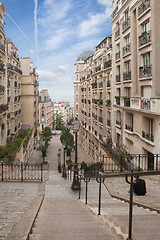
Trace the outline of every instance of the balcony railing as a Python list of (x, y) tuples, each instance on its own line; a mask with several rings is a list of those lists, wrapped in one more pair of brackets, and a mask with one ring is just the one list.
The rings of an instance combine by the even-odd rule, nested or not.
[(107, 82), (107, 87), (111, 87), (111, 83), (109, 79)]
[(95, 72), (97, 72), (101, 70), (101, 65), (100, 65), (95, 68)]
[(110, 128), (111, 124), (111, 120), (109, 119), (107, 119), (107, 126), (109, 126)]
[(149, 42), (151, 42), (151, 31), (147, 31), (146, 33), (146, 31), (142, 33), (139, 37), (139, 46), (141, 46)]
[(120, 58), (120, 51), (116, 53), (116, 60), (119, 60)]
[(140, 78), (151, 77), (152, 75), (151, 69), (151, 65), (147, 65), (149, 66), (145, 66), (139, 67), (139, 76)]
[(116, 120), (116, 124), (119, 126), (121, 126), (121, 121), (120, 120)]
[(146, 132), (142, 131), (142, 137), (147, 139), (148, 140), (152, 141), (153, 142), (154, 142), (154, 138), (153, 133)]
[(116, 104), (119, 105), (120, 105), (120, 97), (118, 96), (114, 97), (116, 98)]
[(0, 107), (0, 114), (3, 113), (4, 113), (8, 110), (8, 106), (3, 104), (1, 104)]
[(128, 72), (124, 72), (123, 75), (123, 81), (131, 80), (131, 71), (126, 71)]
[(3, 65), (1, 63), (0, 66), (0, 71), (4, 73), (5, 73), (5, 70)]
[(130, 107), (130, 98), (124, 98), (124, 106), (126, 107)]
[(0, 85), (0, 93), (4, 93), (5, 89), (6, 88), (2, 85)]
[(111, 67), (112, 63), (112, 62), (113, 61), (109, 60), (105, 62), (104, 65), (104, 69)]
[(122, 28), (124, 32), (130, 25), (130, 17), (129, 17), (125, 20), (124, 21), (122, 24)]
[(119, 37), (120, 35), (120, 29), (118, 29), (115, 33), (115, 39)]
[(7, 136), (11, 135), (10, 134), (10, 130), (7, 131)]
[(139, 9), (139, 16), (144, 12), (150, 7), (150, 0), (143, 0), (141, 5), (140, 5), (138, 9)]
[(116, 82), (119, 83), (120, 81), (120, 74), (116, 75)]
[(103, 123), (103, 117), (99, 116), (99, 122), (102, 123)]
[(0, 20), (0, 27), (4, 32), (4, 25)]
[(112, 14), (112, 18), (114, 18), (118, 10), (118, 6), (117, 5)]
[(130, 131), (133, 132), (133, 126), (131, 125), (125, 124), (125, 129)]
[(130, 43), (128, 44), (127, 45), (123, 47), (123, 56), (131, 52)]
[(7, 119), (10, 119), (10, 113), (7, 114)]
[(99, 88), (103, 88), (103, 82), (100, 82), (99, 84)]
[(5, 47), (0, 41), (0, 48), (5, 54)]
[(5, 124), (2, 124), (1, 127), (1, 131), (4, 131), (5, 129)]
[(142, 99), (141, 100), (141, 109), (150, 110), (151, 108), (151, 103), (150, 99), (144, 99), (146, 98)]

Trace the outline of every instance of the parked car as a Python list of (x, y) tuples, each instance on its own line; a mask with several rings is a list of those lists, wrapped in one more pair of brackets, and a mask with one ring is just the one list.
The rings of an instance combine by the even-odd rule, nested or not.
[(52, 130), (52, 135), (56, 135), (56, 131), (54, 130)]

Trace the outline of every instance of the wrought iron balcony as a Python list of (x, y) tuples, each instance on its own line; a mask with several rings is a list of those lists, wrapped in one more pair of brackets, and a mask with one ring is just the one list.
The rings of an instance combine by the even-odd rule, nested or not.
[(130, 107), (130, 98), (124, 98), (124, 106), (126, 107)]
[(118, 10), (118, 5), (114, 10), (112, 14), (112, 20), (114, 18)]
[(4, 54), (5, 52), (5, 47), (0, 41), (0, 48), (3, 52)]
[(116, 96), (115, 99), (116, 97), (116, 104), (119, 105), (120, 105), (120, 96)]
[(131, 80), (131, 71), (126, 71), (128, 72), (124, 72), (123, 75), (123, 81)]
[(4, 131), (5, 130), (5, 126), (4, 122), (1, 126), (1, 131)]
[(10, 119), (10, 113), (7, 114), (7, 119)]
[(10, 130), (8, 130), (7, 133), (7, 138), (10, 134)]
[(120, 58), (120, 51), (116, 53), (116, 60), (119, 60)]
[(4, 32), (4, 25), (0, 20), (0, 27)]
[(95, 68), (95, 72), (97, 72), (101, 70), (101, 65), (100, 65)]
[(141, 99), (141, 109), (150, 110), (151, 108), (151, 103), (150, 99), (146, 99), (145, 98)]
[(102, 123), (103, 123), (103, 117), (99, 116), (99, 122)]
[(125, 124), (125, 129), (130, 131), (133, 132), (133, 126), (131, 125)]
[(99, 88), (103, 88), (103, 82), (100, 82), (99, 84)]
[(8, 110), (8, 106), (3, 104), (1, 104), (0, 107), (0, 114), (3, 113), (4, 113)]
[(116, 75), (116, 82), (119, 83), (120, 81), (120, 74)]
[(130, 25), (130, 17), (129, 17), (125, 20), (124, 21), (122, 24), (122, 28), (124, 32)]
[(145, 66), (139, 67), (139, 76), (140, 78), (151, 77), (152, 75), (151, 69), (151, 65), (147, 65), (149, 66)]
[(153, 133), (146, 132), (142, 131), (142, 137), (147, 139), (148, 140), (152, 141), (153, 142), (154, 142), (154, 138)]
[(116, 124), (119, 126), (121, 126), (121, 121), (120, 120), (116, 120)]
[(4, 73), (5, 73), (5, 70), (3, 65), (1, 63), (0, 66), (0, 71)]
[(146, 33), (146, 31), (142, 33), (139, 37), (139, 46), (141, 46), (149, 42), (151, 42), (151, 31), (147, 31)]
[(119, 37), (120, 35), (120, 29), (118, 29), (115, 33), (115, 39)]
[(4, 93), (5, 89), (6, 88), (2, 85), (0, 85), (0, 93)]
[(107, 82), (107, 87), (111, 87), (111, 83), (109, 79)]
[(109, 119), (107, 119), (107, 126), (109, 126), (110, 128), (111, 124), (111, 120)]
[(128, 44), (127, 45), (123, 47), (123, 56), (131, 52), (130, 43)]
[(144, 12), (150, 7), (150, 0), (143, 0), (141, 5), (140, 5), (138, 9), (139, 11), (139, 16)]
[(112, 62), (113, 61), (109, 60), (105, 62), (104, 65), (104, 69), (111, 67), (112, 63)]

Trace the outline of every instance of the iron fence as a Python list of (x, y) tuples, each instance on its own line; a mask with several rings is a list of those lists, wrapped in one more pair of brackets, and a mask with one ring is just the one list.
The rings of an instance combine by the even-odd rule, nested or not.
[(35, 164), (37, 165), (22, 163), (17, 164), (15, 163), (9, 163), (1, 162), (0, 165), (0, 181), (22, 181), (20, 182), (29, 181), (36, 181), (43, 182), (43, 173), (45, 170), (49, 170), (49, 165), (47, 164)]

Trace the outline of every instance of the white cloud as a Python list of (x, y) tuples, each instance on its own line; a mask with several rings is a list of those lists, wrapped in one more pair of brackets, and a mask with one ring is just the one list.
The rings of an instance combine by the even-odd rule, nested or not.
[(71, 2), (71, 0), (45, 0), (43, 4), (41, 9), (40, 10), (41, 14), (41, 18), (38, 19), (39, 24), (43, 26), (45, 26), (51, 28), (55, 26), (53, 24), (53, 26), (49, 24), (55, 23), (55, 21), (57, 21), (61, 20), (66, 17), (67, 13), (70, 9), (72, 7)]
[(98, 3), (103, 5), (107, 7), (111, 7), (112, 5), (112, 0), (97, 0)]

